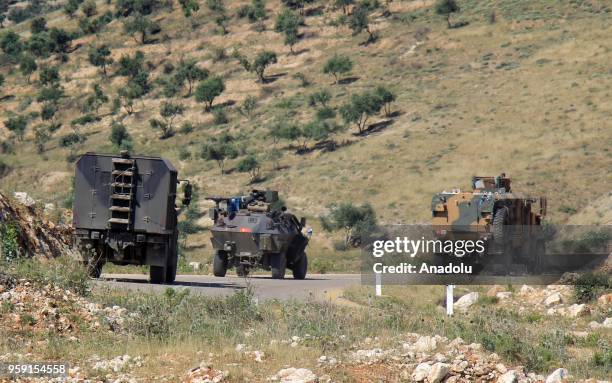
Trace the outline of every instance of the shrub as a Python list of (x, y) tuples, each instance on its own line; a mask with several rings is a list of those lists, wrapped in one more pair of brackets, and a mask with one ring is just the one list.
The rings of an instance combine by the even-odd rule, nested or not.
[(200, 83), (196, 89), (195, 96), (196, 101), (205, 103), (205, 110), (210, 111), (212, 107), (214, 99), (218, 96), (225, 90), (225, 86), (223, 81), (221, 77), (216, 76), (208, 79)]
[(334, 78), (334, 83), (338, 83), (338, 75), (350, 72), (353, 67), (353, 63), (351, 59), (347, 56), (335, 54), (334, 56), (327, 60), (323, 68), (323, 73), (327, 74), (331, 74)]
[(21, 255), (21, 251), (19, 245), (19, 228), (16, 224), (9, 222), (0, 223), (0, 254), (3, 260), (11, 261), (17, 259)]
[(574, 283), (574, 296), (578, 302), (586, 303), (591, 301), (597, 297), (600, 294), (612, 288), (612, 281), (608, 275), (588, 272), (581, 275)]
[(132, 138), (124, 125), (118, 122), (113, 122), (112, 125), (111, 132), (109, 138), (110, 142), (118, 149), (128, 150), (132, 150), (133, 146)]

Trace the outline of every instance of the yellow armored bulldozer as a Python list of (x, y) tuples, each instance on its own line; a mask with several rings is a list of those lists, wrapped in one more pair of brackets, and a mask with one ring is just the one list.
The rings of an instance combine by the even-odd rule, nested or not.
[(481, 240), (486, 243), (487, 252), (511, 250), (515, 253), (518, 249), (524, 255), (543, 251), (543, 241), (533, 241), (535, 231), (540, 232), (540, 226), (546, 213), (546, 197), (532, 197), (513, 192), (511, 188), (511, 180), (503, 173), (499, 176), (473, 176), (472, 181), (472, 190), (466, 191), (455, 189), (435, 194), (432, 200), (432, 224), (436, 237), (441, 240)]

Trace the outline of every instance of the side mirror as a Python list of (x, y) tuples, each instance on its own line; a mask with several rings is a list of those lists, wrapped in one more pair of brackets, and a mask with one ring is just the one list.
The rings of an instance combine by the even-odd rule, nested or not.
[(306, 225), (306, 217), (301, 217), (300, 222), (301, 227), (305, 227)]
[(212, 222), (216, 222), (218, 217), (218, 209), (216, 208), (210, 208), (209, 210), (209, 214), (208, 214), (210, 219), (214, 221)]
[(184, 206), (188, 206), (190, 204), (192, 196), (192, 185), (188, 183), (184, 186), (184, 196), (182, 202)]

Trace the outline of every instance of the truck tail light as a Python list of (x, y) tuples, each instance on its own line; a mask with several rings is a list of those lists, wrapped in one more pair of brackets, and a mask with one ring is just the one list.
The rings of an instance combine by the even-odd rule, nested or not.
[(250, 228), (242, 227), (241, 229), (240, 227), (240, 232), (245, 233), (251, 233), (252, 231), (252, 229)]

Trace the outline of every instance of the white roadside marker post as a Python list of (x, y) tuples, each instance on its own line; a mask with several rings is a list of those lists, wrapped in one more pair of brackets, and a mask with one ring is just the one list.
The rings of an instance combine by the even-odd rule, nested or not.
[(447, 285), (446, 288), (446, 312), (448, 316), (452, 316), (453, 314), (454, 299), (453, 295), (454, 285)]
[(381, 273), (375, 273), (375, 288), (376, 292), (375, 295), (377, 296), (381, 296), (382, 294), (382, 280)]

